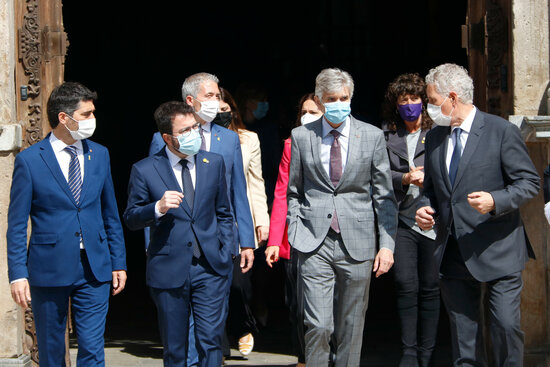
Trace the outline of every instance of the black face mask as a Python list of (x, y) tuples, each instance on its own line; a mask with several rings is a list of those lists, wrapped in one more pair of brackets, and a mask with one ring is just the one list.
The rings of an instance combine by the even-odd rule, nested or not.
[(217, 112), (216, 116), (212, 122), (226, 128), (229, 126), (232, 121), (232, 112)]

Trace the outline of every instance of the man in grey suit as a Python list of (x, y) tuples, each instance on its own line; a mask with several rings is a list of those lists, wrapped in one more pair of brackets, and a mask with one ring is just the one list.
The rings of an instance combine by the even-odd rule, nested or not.
[[(365, 314), (367, 310), (371, 272), (375, 272), (377, 277), (387, 272), (393, 264), (394, 241), (397, 224), (397, 207), (393, 192), (389, 164), (383, 132), (377, 128), (352, 117), (350, 104), (354, 87), (353, 80), (347, 72), (334, 68), (322, 70), (316, 79), (315, 98), (325, 111), (323, 117), (316, 121), (294, 129), (291, 135), (292, 144), (288, 192), (288, 240), (298, 252), (299, 284), (303, 292), (306, 351), (306, 365), (311, 366), (328, 366), (330, 351), (329, 342), (333, 342), (335, 367), (359, 366)], [(381, 249), (376, 253), (377, 242)]]
[(481, 286), (486, 283), (494, 366), (523, 366), (523, 333), (520, 328), (520, 295), (523, 283), (521, 274), (525, 263), (533, 253), (525, 233), (519, 211), (520, 206), (536, 195), (540, 187), (539, 178), (517, 127), (502, 118), (479, 111), (473, 104), (473, 83), (465, 68), (452, 64), (443, 64), (431, 70), (427, 76), (428, 112), (438, 127), (433, 128), (426, 137), (424, 193), (432, 205), (419, 208), (416, 215), (417, 222), (422, 229), (426, 230), (435, 226), (437, 231), (435, 256), (440, 278), (441, 294), (449, 315), (454, 366), (486, 366), (480, 312)]

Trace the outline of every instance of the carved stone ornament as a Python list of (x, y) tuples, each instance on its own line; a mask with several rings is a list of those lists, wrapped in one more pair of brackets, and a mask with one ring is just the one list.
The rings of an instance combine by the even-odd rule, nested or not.
[(39, 13), (39, 7), (38, 0), (26, 0), (26, 6), (27, 12), (23, 18), (23, 27), (19, 29), (19, 58), (23, 67), (24, 74), (28, 77), (27, 85), (28, 87), (28, 96), (33, 102), (29, 107), (28, 122), (25, 128), (25, 135), (24, 148), (42, 140), (42, 113), (41, 102), (39, 98), (41, 92), (40, 87), (41, 83), (40, 78), (42, 58), (41, 51)]
[(39, 361), (37, 342), (37, 340), (32, 310), (30, 307), (25, 310), (25, 329), (24, 338), (23, 342), (24, 354), (30, 355), (31, 359), (34, 364), (38, 365)]

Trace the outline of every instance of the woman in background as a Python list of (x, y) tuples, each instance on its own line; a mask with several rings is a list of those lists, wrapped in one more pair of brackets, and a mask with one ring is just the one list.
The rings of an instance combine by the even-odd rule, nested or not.
[(384, 110), (387, 126), (385, 131), (394, 191), (399, 208), (397, 233), (395, 243), (393, 272), (397, 291), (397, 307), (401, 325), (402, 356), (399, 367), (431, 366), (432, 353), (435, 347), (440, 307), (438, 276), (434, 262), (435, 238), (434, 230), (422, 231), (415, 222), (416, 209), (430, 203), (423, 203), (424, 198), (421, 194), (424, 177), (424, 146), (426, 134), (433, 124), (426, 111), (427, 96), (425, 81), (417, 74), (404, 74), (399, 76), (388, 86), (385, 97)]
[[(221, 97), (218, 114), (212, 122), (234, 131), (239, 135), (242, 153), (244, 173), (247, 184), (247, 194), (255, 230), (255, 239), (256, 247), (267, 240), (269, 232), (269, 219), (265, 186), (262, 174), (261, 156), (259, 139), (256, 133), (245, 129), (235, 102), (230, 93), (225, 89), (220, 87)], [(235, 260), (229, 300), (229, 312), (226, 329), (230, 334), (239, 337), (238, 344), (240, 353), (246, 356), (252, 351), (254, 344), (253, 333), (258, 331), (255, 320), (250, 307), (250, 303), (252, 296), (252, 288), (250, 276), (250, 272), (243, 274), (239, 265), (241, 260)], [(227, 336), (223, 347), (224, 356), (230, 356), (229, 344)]]

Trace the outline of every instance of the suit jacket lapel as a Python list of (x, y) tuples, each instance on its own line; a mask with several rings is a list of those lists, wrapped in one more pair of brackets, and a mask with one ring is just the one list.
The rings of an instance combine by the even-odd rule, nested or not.
[(87, 140), (82, 140), (83, 153), (84, 163), (84, 176), (82, 180), (82, 186), (80, 202), (82, 203), (85, 197), (87, 191), (93, 180), (92, 177), (94, 171), (95, 173), (96, 161), (98, 160), (92, 159), (92, 149), (90, 149), (87, 143)]
[(199, 200), (205, 187), (204, 187), (207, 180), (206, 176), (208, 172), (207, 168), (205, 165), (209, 164), (208, 159), (204, 157), (201, 151), (195, 156), (195, 171), (196, 175), (195, 184), (195, 191), (193, 207), (193, 213), (197, 213), (201, 208), (198, 208), (200, 203)]
[(474, 153), (478, 146), (484, 125), (484, 120), (482, 114), (476, 111), (470, 132), (460, 160), (457, 173), (453, 187), (455, 187), (461, 179)]
[(356, 155), (356, 151), (359, 149), (357, 141), (360, 141), (360, 137), (361, 137), (359, 129), (357, 127), (358, 122), (354, 118), (350, 116), (350, 126), (348, 140), (347, 158), (346, 162), (346, 166), (342, 173), (340, 180), (336, 188), (340, 187), (351, 170), (351, 166), (355, 163), (355, 159), (352, 158)]
[(40, 154), (45, 163), (50, 170), (53, 176), (59, 185), (66, 194), (74, 204), (75, 206), (77, 205), (66, 180), (61, 169), (58, 161), (49, 141), (50, 132), (43, 141), (36, 144), (41, 144), (41, 150)]
[(320, 150), (322, 142), (322, 134), (323, 132), (322, 123), (317, 123), (310, 132), (310, 138), (313, 158), (318, 171), (319, 171), (323, 180), (330, 186), (332, 186), (331, 181), (327, 173), (322, 164), (320, 156)]
[[(155, 161), (154, 165), (161, 179), (164, 183), (168, 190), (182, 192), (182, 189), (179, 184), (175, 176), (169, 160), (164, 149), (159, 152), (155, 156), (156, 161)], [(184, 199), (180, 205), (180, 207), (189, 215), (191, 215), (191, 210)]]
[(442, 129), (443, 135), (441, 139), (442, 143), (439, 148), (440, 152), (439, 151), (439, 156), (441, 175), (444, 182), (449, 192), (453, 191), (450, 182), (449, 174), (446, 163), (446, 158), (447, 150), (449, 147), (448, 140), (449, 142), (449, 136), (451, 129), (450, 127), (445, 129)]
[(219, 126), (217, 124), (211, 123), (211, 134), (210, 151), (216, 153), (221, 153), (221, 130)]

